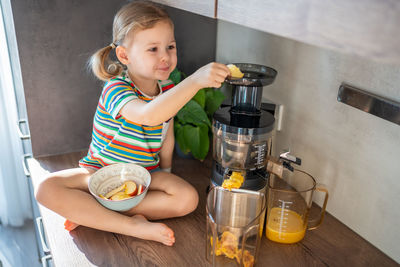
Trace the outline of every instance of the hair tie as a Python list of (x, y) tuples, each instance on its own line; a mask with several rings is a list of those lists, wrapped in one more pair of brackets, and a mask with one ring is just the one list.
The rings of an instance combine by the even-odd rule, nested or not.
[(111, 46), (112, 49), (115, 49), (116, 47), (115, 43), (112, 43), (108, 46)]

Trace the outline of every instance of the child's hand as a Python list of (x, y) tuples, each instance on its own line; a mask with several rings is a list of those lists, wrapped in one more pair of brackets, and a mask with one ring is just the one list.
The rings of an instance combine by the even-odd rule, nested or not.
[(221, 87), (222, 83), (224, 82), (226, 77), (230, 74), (230, 72), (229, 68), (225, 65), (220, 63), (212, 62), (202, 67), (192, 74), (191, 77), (195, 83), (196, 82), (199, 86), (199, 88), (212, 87), (217, 88)]

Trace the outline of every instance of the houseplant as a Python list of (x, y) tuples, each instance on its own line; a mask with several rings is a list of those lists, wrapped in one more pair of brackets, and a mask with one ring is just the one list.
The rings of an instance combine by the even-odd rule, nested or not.
[[(209, 151), (210, 144), (210, 140), (212, 136), (212, 117), (214, 113), (220, 106), (226, 96), (222, 92), (211, 88), (203, 88), (178, 112), (174, 119), (174, 125), (175, 139), (181, 151), (185, 154), (191, 153), (193, 157), (200, 160), (204, 160)], [(177, 69), (175, 69), (170, 76), (170, 80), (177, 84), (187, 76), (185, 74)]]

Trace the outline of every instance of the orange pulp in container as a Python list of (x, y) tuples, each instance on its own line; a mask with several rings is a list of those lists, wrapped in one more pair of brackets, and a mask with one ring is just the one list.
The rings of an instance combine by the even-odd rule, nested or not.
[(303, 239), (305, 235), (306, 227), (303, 220), (299, 214), (291, 210), (274, 207), (269, 213), (266, 230), (266, 234), (267, 238), (273, 241), (281, 243), (285, 243), (289, 244), (298, 242)]

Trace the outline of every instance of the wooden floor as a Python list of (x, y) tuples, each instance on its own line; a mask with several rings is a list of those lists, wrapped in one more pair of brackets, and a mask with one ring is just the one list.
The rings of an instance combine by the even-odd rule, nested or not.
[[(200, 201), (198, 207), (193, 213), (181, 218), (162, 220), (175, 231), (176, 241), (174, 247), (168, 247), (152, 241), (146, 241), (131, 237), (96, 230), (85, 227), (79, 227), (68, 235), (69, 240), (63, 240), (64, 243), (70, 242), (69, 246), (75, 246), (87, 261), (88, 265), (103, 266), (208, 266), (205, 256), (206, 217), (205, 208), (206, 190), (210, 180), (211, 166), (211, 159), (202, 162), (189, 159), (185, 159), (175, 156), (172, 172), (184, 178), (197, 188), (200, 196)], [(257, 266), (397, 266), (399, 265), (333, 217), (328, 213), (321, 227), (313, 231), (308, 231), (304, 240), (297, 244), (285, 245), (272, 242), (263, 237)], [(64, 155), (37, 159), (41, 166), (51, 172), (75, 166), (83, 153), (73, 153)], [(71, 266), (71, 255), (61, 247), (50, 247), (55, 256), (54, 260), (57, 266)], [(48, 230), (47, 235), (53, 235)]]

